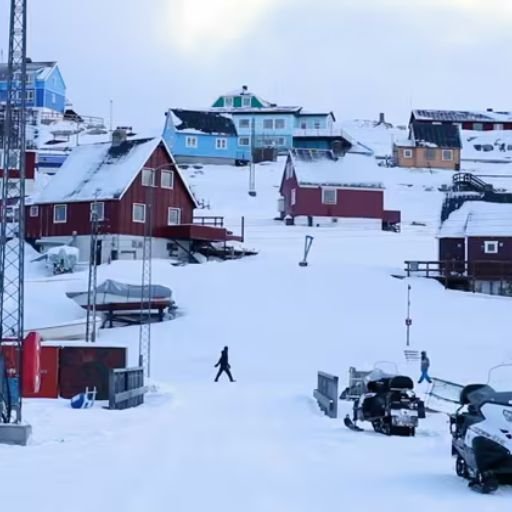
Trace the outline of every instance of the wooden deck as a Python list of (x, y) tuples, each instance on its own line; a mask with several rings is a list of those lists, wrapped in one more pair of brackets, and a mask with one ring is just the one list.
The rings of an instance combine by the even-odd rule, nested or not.
[(405, 270), (407, 277), (422, 277), (434, 279), (445, 285), (446, 288), (464, 289), (470, 291), (474, 291), (476, 281), (492, 281), (504, 283), (512, 282), (512, 261), (492, 260), (470, 261), (452, 261), (405, 261)]

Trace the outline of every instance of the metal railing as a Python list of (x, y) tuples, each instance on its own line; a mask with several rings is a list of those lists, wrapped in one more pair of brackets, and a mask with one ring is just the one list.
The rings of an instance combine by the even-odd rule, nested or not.
[(317, 401), (320, 408), (325, 414), (331, 418), (337, 418), (338, 404), (338, 377), (330, 374), (319, 371), (318, 374), (318, 380), (317, 387), (313, 393), (314, 397)]

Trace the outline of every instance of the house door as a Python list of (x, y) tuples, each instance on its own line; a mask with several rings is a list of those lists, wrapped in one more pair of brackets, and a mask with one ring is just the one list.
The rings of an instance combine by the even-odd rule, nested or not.
[(451, 274), (465, 274), (465, 241), (462, 239), (442, 239), (441, 253), (440, 255), (446, 273)]

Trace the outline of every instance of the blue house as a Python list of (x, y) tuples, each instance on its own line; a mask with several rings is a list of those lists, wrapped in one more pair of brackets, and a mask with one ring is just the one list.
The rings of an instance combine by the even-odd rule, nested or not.
[(294, 137), (296, 129), (322, 129), (327, 130), (331, 128), (335, 119), (332, 112), (324, 113), (305, 112), (301, 106), (280, 106), (269, 102), (249, 91), (248, 86), (243, 86), (241, 89), (227, 93), (217, 98), (211, 107), (212, 111), (231, 115), (234, 121), (240, 137), (254, 137), (254, 148), (276, 147), (280, 153), (285, 153), (294, 146)]
[[(64, 113), (66, 104), (66, 86), (58, 66), (56, 62), (33, 62), (29, 60), (27, 63), (27, 80), (26, 99), (28, 108), (38, 108), (59, 113)], [(0, 64), (0, 103), (6, 102), (7, 96), (7, 64)]]
[(163, 137), (172, 152), (178, 163), (188, 163), (243, 164), (250, 160), (251, 150), (251, 142), (250, 137), (239, 136), (232, 118), (215, 112), (178, 109), (170, 109), (166, 114), (166, 120)]

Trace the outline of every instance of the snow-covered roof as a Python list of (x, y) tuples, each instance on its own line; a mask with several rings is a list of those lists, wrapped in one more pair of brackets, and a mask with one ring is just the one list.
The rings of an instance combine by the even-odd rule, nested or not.
[[(53, 177), (48, 185), (35, 197), (31, 198), (31, 203), (41, 204), (43, 203), (76, 202), (119, 199), (134, 181), (160, 143), (167, 147), (160, 137), (131, 140), (127, 140), (117, 147), (112, 147), (111, 142), (85, 145), (76, 147), (70, 154), (57, 174)], [(176, 172), (181, 173), (177, 167)]]
[(451, 213), (447, 220), (443, 222), (438, 234), (438, 238), (490, 237), (512, 237), (512, 204), (500, 203), (493, 203), (481, 201), (467, 201), (458, 209)]
[(467, 111), (445, 110), (430, 110), (419, 109), (411, 111), (413, 116), (416, 120), (424, 121), (449, 122), (494, 122), (499, 123), (508, 122), (512, 122), (512, 112), (504, 111)]
[[(50, 74), (57, 64), (56, 62), (52, 61), (46, 62), (27, 62), (26, 66), (27, 70), (27, 73), (34, 73), (37, 80), (45, 80)], [(0, 63), (0, 81), (7, 80), (8, 65), (4, 63)]]
[(330, 151), (302, 150), (291, 150), (290, 155), (297, 180), (301, 186), (311, 186), (316, 187), (320, 186), (369, 188), (384, 189), (382, 183), (375, 181), (374, 176), (379, 170), (375, 159), (369, 156), (349, 154), (336, 159)]
[(227, 114), (222, 115), (216, 112), (197, 110), (188, 110), (173, 108), (166, 114), (172, 116), (173, 123), (179, 133), (190, 134), (201, 134), (231, 136), (237, 136), (237, 131), (231, 116)]
[(268, 114), (266, 113), (276, 114), (281, 113), (286, 114), (290, 114), (297, 113), (301, 111), (301, 107), (295, 106), (268, 106), (260, 108), (254, 107), (212, 107), (206, 110), (211, 112), (235, 114)]

